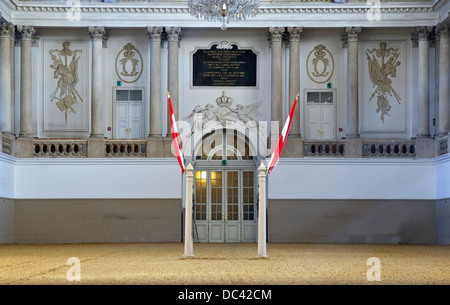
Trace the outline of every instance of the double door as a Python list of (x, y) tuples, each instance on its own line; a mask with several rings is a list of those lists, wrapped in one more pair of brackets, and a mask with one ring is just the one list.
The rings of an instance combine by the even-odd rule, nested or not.
[(307, 139), (312, 140), (331, 140), (335, 138), (335, 120), (334, 91), (311, 91), (306, 94), (305, 124), (305, 131)]
[(255, 201), (255, 174), (253, 170), (197, 170), (195, 177), (195, 203), (194, 240), (201, 242), (254, 242), (256, 238), (255, 211), (256, 210)]

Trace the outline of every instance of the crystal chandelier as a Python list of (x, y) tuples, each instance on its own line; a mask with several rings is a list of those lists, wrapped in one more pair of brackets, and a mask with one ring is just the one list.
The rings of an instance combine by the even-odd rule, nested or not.
[(227, 24), (231, 21), (232, 22), (241, 20), (245, 20), (249, 17), (254, 17), (257, 13), (258, 8), (260, 4), (260, 0), (188, 0), (188, 7), (191, 15), (197, 18), (202, 18), (208, 21), (218, 21), (222, 22), (221, 30), (225, 30), (227, 28)]

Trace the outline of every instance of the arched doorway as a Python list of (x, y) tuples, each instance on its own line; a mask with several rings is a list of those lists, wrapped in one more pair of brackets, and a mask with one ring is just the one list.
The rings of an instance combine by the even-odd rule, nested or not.
[(218, 129), (204, 136), (195, 156), (194, 197), (195, 206), (194, 217), (194, 241), (201, 242), (256, 242), (257, 183), (256, 164), (257, 157), (252, 154), (252, 147), (247, 137), (232, 129)]

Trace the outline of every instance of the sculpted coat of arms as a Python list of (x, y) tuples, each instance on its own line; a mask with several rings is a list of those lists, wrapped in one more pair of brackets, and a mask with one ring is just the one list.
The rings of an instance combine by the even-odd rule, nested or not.
[(78, 69), (78, 64), (80, 57), (78, 54), (83, 52), (80, 50), (70, 50), (70, 43), (66, 41), (61, 45), (64, 47), (60, 50), (56, 49), (49, 50), (50, 55), (53, 62), (50, 66), (54, 70), (54, 79), (58, 79), (57, 86), (50, 96), (50, 101), (52, 102), (56, 100), (56, 104), (60, 111), (65, 113), (65, 120), (67, 125), (68, 113), (76, 113), (74, 106), (83, 101), (83, 100), (76, 88), (76, 86), (79, 80)]
[(388, 97), (393, 95), (399, 104), (401, 99), (392, 86), (392, 78), (397, 77), (397, 67), (401, 65), (401, 63), (398, 59), (400, 55), (398, 48), (396, 49), (392, 48), (388, 48), (386, 42), (381, 42), (379, 49), (366, 50), (366, 54), (368, 62), (368, 68), (370, 79), (376, 89), (372, 94), (369, 100), (369, 103), (375, 96), (377, 99), (377, 107), (376, 111), (377, 113), (381, 112), (380, 120), (384, 123), (385, 114), (386, 115), (390, 116), (389, 112), (391, 108)]
[(119, 79), (124, 82), (129, 83), (133, 83), (137, 81), (140, 77), (142, 73), (143, 69), (142, 63), (143, 63), (142, 55), (140, 53), (133, 44), (127, 43), (123, 48), (117, 55), (116, 60), (116, 73)]
[(190, 136), (195, 132), (204, 129), (208, 123), (213, 122), (218, 123), (224, 126), (229, 122), (240, 122), (245, 124), (250, 121), (254, 121), (255, 116), (259, 116), (261, 114), (256, 110), (262, 105), (262, 101), (250, 104), (246, 106), (239, 104), (232, 108), (233, 100), (231, 97), (225, 95), (224, 91), (221, 96), (216, 99), (216, 105), (208, 104), (203, 107), (196, 105), (189, 117), (200, 116), (199, 120), (194, 119), (191, 131), (189, 135)]
[(323, 45), (317, 45), (309, 54), (307, 60), (307, 71), (309, 78), (313, 81), (317, 83), (324, 83), (331, 79), (334, 72), (334, 60), (332, 55), (328, 49)]

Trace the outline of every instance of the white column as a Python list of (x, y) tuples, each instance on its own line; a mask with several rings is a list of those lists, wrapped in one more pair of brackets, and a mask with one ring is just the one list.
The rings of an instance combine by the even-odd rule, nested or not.
[(266, 168), (262, 162), (258, 169), (259, 171), (258, 180), (259, 178), (259, 186), (258, 190), (259, 194), (259, 200), (258, 223), (258, 257), (267, 257), (266, 248)]
[[(289, 109), (291, 109), (297, 95), (300, 91), (300, 45), (301, 35), (303, 31), (303, 27), (288, 27), (289, 39), (290, 46), (289, 61)], [(301, 105), (297, 104), (292, 121), (290, 129), (289, 136), (296, 137), (301, 137), (300, 128), (300, 113), (299, 109)]]
[(88, 27), (89, 33), (92, 40), (92, 64), (91, 101), (91, 138), (104, 138), (105, 134), (103, 117), (104, 119), (103, 102), (103, 91), (102, 68), (102, 62), (103, 58), (102, 54), (103, 42), (103, 38), (106, 32), (104, 27)]
[(19, 137), (24, 138), (33, 136), (32, 127), (32, 72), (31, 51), (32, 43), (35, 33), (35, 28), (31, 26), (18, 26), (17, 28), (21, 35), (21, 54), (20, 97), (20, 130)]
[(279, 130), (281, 130), (282, 118), (282, 39), (284, 31), (284, 27), (269, 27), (269, 36), (271, 41), (272, 49), (271, 74), (271, 104), (272, 110), (271, 121), (278, 122)]
[(11, 98), (12, 94), (11, 89), (11, 57), (10, 38), (13, 32), (13, 25), (9, 23), (2, 23), (0, 26), (0, 108), (0, 112), (1, 114), (0, 119), (1, 123), (0, 130), (1, 133), (6, 133), (10, 134), (12, 132), (11, 107)]
[[(171, 95), (171, 100), (175, 116), (175, 120), (178, 120), (178, 115), (179, 111), (178, 107), (179, 103), (178, 86), (178, 52), (179, 44), (181, 29), (180, 27), (167, 27), (166, 29), (168, 40), (168, 90)], [(169, 111), (167, 111), (167, 134), (170, 135), (171, 126), (169, 117)]]
[(347, 127), (346, 138), (360, 138), (359, 130), (358, 107), (358, 41), (359, 35), (361, 31), (361, 27), (347, 27), (345, 29), (347, 38), (348, 52), (347, 75)]
[(429, 91), (429, 43), (428, 39), (429, 31), (427, 27), (417, 27), (418, 39), (418, 52), (419, 56), (418, 61), (418, 99), (419, 103), (418, 122), (418, 132), (417, 137), (430, 137), (430, 114)]
[(183, 258), (194, 258), (193, 249), (192, 227), (193, 211), (193, 197), (192, 199), (193, 193), (193, 166), (189, 163), (186, 168), (186, 196), (185, 200), (186, 204), (185, 209), (185, 221), (184, 244), (184, 253)]
[(439, 124), (438, 126), (439, 134), (445, 135), (450, 133), (450, 36), (449, 38), (450, 24), (446, 24), (439, 26), (438, 30), (438, 34), (440, 38), (439, 61)]
[(11, 120), (12, 124), (11, 129), (12, 134), (16, 134), (15, 121), (15, 47), (16, 41), (15, 28), (13, 25), (10, 40), (10, 54), (11, 62), (10, 60), (11, 70)]
[(148, 27), (147, 29), (150, 40), (150, 52), (151, 56), (150, 61), (150, 107), (150, 130), (149, 137), (162, 137), (161, 126), (161, 35), (163, 28), (161, 27)]

